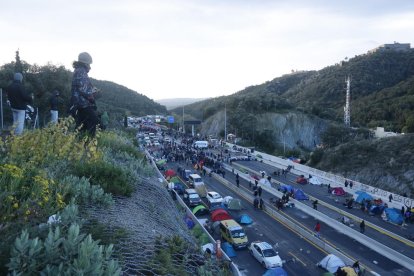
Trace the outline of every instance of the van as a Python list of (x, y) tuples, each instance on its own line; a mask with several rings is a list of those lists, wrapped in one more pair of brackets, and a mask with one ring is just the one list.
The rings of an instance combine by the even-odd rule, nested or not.
[(194, 142), (194, 148), (199, 149), (207, 149), (208, 147), (208, 142), (206, 141), (198, 141)]
[(198, 194), (195, 189), (185, 189), (183, 197), (184, 198), (184, 202), (188, 204), (190, 207), (195, 206), (196, 206), (202, 203), (200, 196)]
[(222, 220), (219, 225), (220, 229), (220, 233), (222, 238), (231, 244), (236, 248), (242, 248), (247, 247), (248, 243), (248, 239), (246, 234), (245, 233), (243, 228), (235, 221), (231, 219), (227, 220)]
[(207, 190), (205, 185), (201, 177), (197, 174), (190, 174), (188, 178), (189, 178), (189, 186), (195, 189), (201, 198), (202, 197), (206, 197), (207, 195)]

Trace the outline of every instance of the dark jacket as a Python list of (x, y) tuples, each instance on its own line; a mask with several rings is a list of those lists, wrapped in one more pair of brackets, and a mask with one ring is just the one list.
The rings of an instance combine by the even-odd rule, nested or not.
[(95, 106), (95, 101), (93, 93), (93, 86), (87, 74), (87, 70), (84, 66), (78, 65), (75, 69), (73, 74), (72, 85), (72, 98), (71, 100), (73, 105), (77, 108), (84, 108), (92, 106)]
[(22, 83), (19, 81), (14, 81), (11, 85), (6, 88), (7, 95), (10, 102), (11, 106), (13, 109), (22, 110), (26, 110), (26, 108), (27, 104), (31, 104), (32, 103), (32, 99), (29, 94), (27, 94), (24, 88)]
[(58, 96), (54, 95), (50, 98), (50, 109), (53, 110), (57, 111), (58, 109), (58, 105), (59, 101), (58, 100)]

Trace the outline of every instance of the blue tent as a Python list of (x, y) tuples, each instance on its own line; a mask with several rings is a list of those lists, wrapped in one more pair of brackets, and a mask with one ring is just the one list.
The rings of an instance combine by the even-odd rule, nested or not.
[(294, 194), (294, 198), (297, 200), (309, 200), (309, 197), (306, 195), (305, 194), (301, 189), (296, 189), (298, 190), (295, 190)]
[(240, 224), (249, 224), (253, 223), (253, 221), (250, 216), (246, 214), (242, 214), (239, 218), (238, 220)]
[(195, 224), (191, 218), (189, 217), (185, 217), (185, 219), (184, 219), (186, 224), (188, 228), (188, 229), (192, 229), (195, 225)]
[(288, 273), (281, 267), (277, 267), (275, 268), (269, 269), (262, 275), (265, 276), (288, 276)]
[(236, 257), (236, 253), (231, 244), (227, 242), (225, 242), (221, 244), (222, 251), (223, 250), (226, 254), (227, 256), (231, 258), (232, 257)]
[(374, 205), (370, 207), (369, 213), (373, 215), (377, 215), (381, 214), (385, 207), (382, 205)]
[(364, 199), (367, 200), (373, 200), (373, 197), (369, 194), (365, 192), (360, 192), (362, 193), (359, 193), (355, 201), (360, 204), (361, 204)]
[(295, 190), (294, 189), (291, 185), (282, 185), (280, 189), (282, 192), (289, 192), (289, 193)]
[(389, 222), (397, 224), (401, 225), (403, 222), (403, 217), (400, 210), (395, 208), (385, 208), (385, 212), (387, 216)]

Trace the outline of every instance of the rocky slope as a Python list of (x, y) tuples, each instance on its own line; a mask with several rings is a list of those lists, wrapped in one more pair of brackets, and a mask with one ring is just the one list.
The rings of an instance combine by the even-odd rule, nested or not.
[[(268, 135), (271, 135), (271, 142), (276, 146), (283, 146), (284, 142), (286, 149), (292, 149), (297, 147), (301, 147), (310, 150), (314, 149), (316, 145), (321, 144), (321, 135), (326, 129), (328, 125), (328, 122), (315, 116), (300, 113), (290, 112), (288, 113), (266, 113), (257, 115), (257, 120), (256, 129), (264, 130), (268, 130)], [(210, 134), (218, 136), (219, 134), (224, 132), (224, 112), (221, 111), (208, 118), (207, 120), (203, 122), (201, 132), (202, 135), (210, 135)], [(231, 125), (227, 124), (228, 133), (232, 129)]]
[(319, 169), (327, 171), (353, 179), (369, 185), (402, 194), (414, 195), (414, 134), (401, 136), (347, 143), (334, 148), (323, 151), (320, 161), (314, 166)]

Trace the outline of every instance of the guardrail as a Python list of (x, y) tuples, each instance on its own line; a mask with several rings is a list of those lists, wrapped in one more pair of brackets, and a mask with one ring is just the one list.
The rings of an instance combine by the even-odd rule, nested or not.
[[(210, 241), (216, 249), (217, 243), (216, 241), (199, 221), (182, 199), (176, 192), (175, 190), (170, 191), (173, 192), (175, 197), (180, 205), (185, 209), (187, 217), (188, 216), (190, 216), (194, 223), (199, 225), (208, 237)], [(238, 268), (234, 263), (222, 249), (223, 258), (228, 262), (229, 262), (232, 273), (235, 276), (242, 276)], [(150, 154), (145, 150), (148, 159), (150, 160), (158, 175), (162, 180), (165, 184), (166, 188), (168, 184), (168, 182), (159, 170)]]
[[(290, 199), (295, 205), (295, 207), (313, 217), (330, 225), (329, 226), (368, 247), (391, 260), (403, 266), (412, 271), (414, 271), (414, 260), (400, 253), (357, 231), (308, 206), (295, 199)], [(275, 196), (281, 198), (283, 194), (275, 189), (261, 184), (262, 189)], [(324, 244), (317, 244), (324, 248), (329, 249), (328, 252), (335, 254), (334, 251), (339, 252), (340, 249), (336, 249), (321, 240), (319, 241)], [(239, 177), (241, 177), (250, 182), (250, 174), (248, 178), (243, 172), (235, 169), (235, 173), (239, 172)], [(304, 236), (303, 228), (292, 226), (295, 229), (300, 229), (300, 231)], [(239, 191), (234, 189), (234, 185), (229, 184), (228, 187), (234, 191)], [(226, 164), (225, 169), (229, 171), (233, 171)], [(253, 196), (251, 194), (246, 197), (252, 200)], [(273, 208), (270, 209), (276, 212), (275, 215), (279, 213)], [(291, 221), (285, 223), (292, 225)], [(346, 256), (347, 261), (351, 259)], [(276, 218), (281, 218), (281, 214)], [(284, 218), (285, 222), (288, 219)], [(306, 230), (305, 233), (310, 232)], [(313, 239), (312, 241), (317, 242)], [(344, 256), (341, 252), (342, 257)]]

